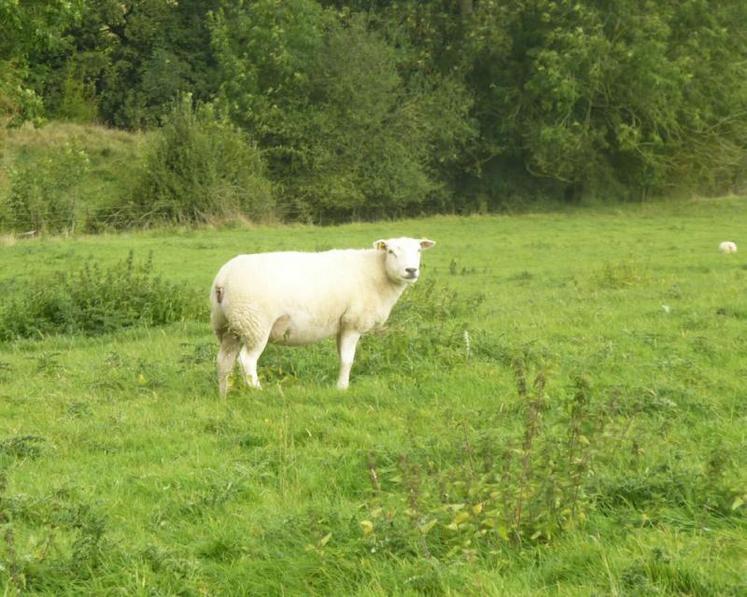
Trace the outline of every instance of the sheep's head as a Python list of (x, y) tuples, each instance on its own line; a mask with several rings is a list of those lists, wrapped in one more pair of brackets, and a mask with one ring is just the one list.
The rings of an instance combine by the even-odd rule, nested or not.
[(385, 253), (385, 267), (388, 278), (397, 283), (413, 283), (418, 279), (420, 272), (420, 265), (421, 251), (433, 247), (435, 242), (428, 239), (416, 239), (404, 237), (386, 240), (379, 240), (374, 243), (374, 248)]

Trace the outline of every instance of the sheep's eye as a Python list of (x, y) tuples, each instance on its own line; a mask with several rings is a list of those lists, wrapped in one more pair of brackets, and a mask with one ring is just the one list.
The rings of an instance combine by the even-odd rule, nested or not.
[(394, 251), (390, 249), (388, 251), (389, 254), (394, 255)]

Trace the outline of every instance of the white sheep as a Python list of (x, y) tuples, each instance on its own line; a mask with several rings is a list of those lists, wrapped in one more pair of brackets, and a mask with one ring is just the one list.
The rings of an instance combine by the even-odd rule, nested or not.
[(357, 343), (361, 335), (386, 321), (392, 308), (408, 285), (413, 283), (419, 278), (421, 250), (434, 246), (435, 242), (427, 239), (396, 238), (376, 241), (373, 249), (332, 250), (323, 252), (277, 252), (240, 255), (230, 260), (219, 270), (211, 289), (211, 322), (220, 345), (217, 361), (219, 390), (222, 397), (226, 396), (229, 377), (238, 356), (247, 384), (257, 388), (261, 387), (257, 374), (257, 362), (268, 341), (284, 345), (306, 345), (336, 335), (340, 366), (337, 388), (347, 389)]
[(729, 241), (724, 241), (720, 243), (719, 248), (720, 252), (726, 254), (733, 253), (737, 253), (737, 246), (735, 242)]

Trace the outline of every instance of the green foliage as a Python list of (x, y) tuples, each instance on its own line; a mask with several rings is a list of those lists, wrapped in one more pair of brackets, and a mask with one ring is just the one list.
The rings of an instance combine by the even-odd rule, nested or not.
[(113, 228), (112, 214), (130, 196), (141, 171), (144, 151), (149, 135), (123, 132), (94, 125), (55, 122), (39, 127), (29, 125), (5, 131), (0, 166), (0, 229), (6, 232), (71, 233), (100, 231)]
[(5, 134), (5, 128), (10, 125), (16, 125), (28, 120), (38, 119), (43, 111), (43, 105), (41, 99), (30, 89), (23, 86), (24, 72), (17, 64), (11, 61), (0, 61), (0, 141)]
[(205, 105), (193, 108), (191, 96), (185, 96), (175, 104), (160, 133), (155, 137), (147, 154), (141, 180), (136, 185), (131, 199), (122, 209), (119, 215), (119, 223), (144, 226), (159, 222), (205, 222), (210, 220), (243, 217), (256, 221), (266, 220), (272, 215), (274, 206), (271, 185), (264, 175), (264, 164), (259, 152), (239, 130), (216, 115), (211, 106)]
[(384, 464), (382, 472), (376, 472), (376, 457), (373, 453), (368, 456), (369, 471), (375, 480), (373, 497), (367, 504), (369, 520), (361, 523), (369, 544), (378, 549), (388, 549), (398, 541), (393, 537), (404, 532), (413, 548), (424, 556), (444, 560), (475, 556), (481, 552), (501, 550), (506, 547), (556, 541), (565, 532), (582, 526), (595, 505), (588, 489), (600, 420), (590, 407), (591, 391), (587, 379), (576, 378), (572, 397), (554, 407), (548, 404), (546, 372), (539, 370), (531, 383), (527, 377), (526, 356), (515, 357), (513, 364), (522, 412), (521, 433), (502, 441), (488, 431), (477, 437), (470, 435), (462, 439), (448, 463), (438, 466), (430, 454), (424, 462), (416, 455), (401, 454), (395, 463)]
[(60, 100), (60, 104), (56, 111), (56, 117), (66, 121), (85, 123), (90, 123), (96, 120), (98, 113), (93, 86), (91, 83), (86, 83), (81, 80), (80, 76), (70, 68), (64, 80)]
[(0, 3), (0, 125), (53, 116), (85, 123), (99, 117), (109, 125), (131, 129), (158, 128), (179, 96), (190, 93), (197, 103), (219, 102), (230, 120), (258, 144), (277, 190), (279, 216), (291, 220), (326, 222), (444, 211), (483, 211), (544, 200), (575, 202), (585, 198), (641, 200), (651, 196), (689, 192), (723, 195), (744, 189), (747, 158), (747, 39), (741, 26), (747, 19), (745, 2), (619, 0), (615, 2), (528, 0), (462, 0), (381, 2), (296, 0), (287, 2), (226, 0), (162, 2), (150, 0), (25, 3)]
[(282, 185), (284, 202), (280, 207), (285, 217), (326, 221), (347, 218), (389, 217), (416, 209), (434, 196), (448, 194), (434, 165), (467, 138), (471, 131), (466, 119), (470, 103), (460, 86), (446, 77), (406, 82), (399, 73), (400, 53), (369, 28), (364, 16), (332, 13), (309, 0), (295, 0), (278, 10), (275, 2), (236, 3), (217, 15), (213, 24), (214, 43), (223, 71), (222, 98), (233, 119), (257, 138), (265, 150), (273, 179)]
[(107, 123), (130, 129), (157, 126), (179, 94), (190, 93), (200, 101), (209, 101), (217, 86), (214, 61), (211, 54), (206, 15), (220, 3), (215, 0), (206, 1), (155, 2), (151, 0), (133, 0), (126, 2), (106, 1), (84, 2), (82, 18), (66, 31), (70, 42), (67, 53), (37, 53), (34, 66), (39, 72), (37, 87), (53, 113), (63, 108), (69, 92), (66, 81), (67, 71), (72, 70), (85, 89), (85, 98), (89, 89), (96, 88), (96, 102), (102, 117)]
[(39, 51), (60, 52), (66, 45), (65, 30), (79, 19), (83, 8), (84, 0), (55, 0), (39, 3), (20, 2), (12, 0), (0, 0), (0, 128), (10, 124), (17, 125), (26, 120), (40, 118), (43, 113), (43, 103), (33, 84), (33, 55)]
[[(504, 108), (518, 116), (501, 126), (505, 133), (503, 144), (525, 163), (532, 174), (562, 183), (570, 197), (606, 193), (643, 197), (679, 186), (715, 191), (713, 176), (703, 180), (703, 173), (718, 163), (735, 165), (744, 157), (744, 148), (730, 142), (734, 129), (727, 133), (726, 129), (737, 124), (727, 114), (742, 110), (746, 96), (744, 86), (727, 77), (718, 82), (728, 108), (698, 90), (706, 82), (699, 65), (713, 71), (715, 57), (735, 56), (744, 52), (744, 38), (732, 47), (728, 30), (747, 16), (734, 3), (702, 20), (686, 15), (707, 10), (701, 3), (663, 3), (652, 9), (640, 2), (618, 3), (601, 7), (594, 3), (555, 3), (539, 1), (517, 12), (507, 24), (513, 49), (521, 48), (522, 53), (496, 63), (494, 75), (508, 81), (508, 87), (523, 90), (503, 97), (516, 104)], [(709, 126), (723, 131), (722, 141), (711, 144), (699, 142)], [(703, 45), (682, 50), (681, 38), (700, 39)], [(688, 21), (687, 32), (681, 29), (683, 20)], [(683, 160), (688, 161), (689, 168), (679, 167)], [(711, 93), (717, 81), (709, 80)]]
[(745, 3), (734, 1), (714, 5), (706, 1), (649, 3), (633, 0), (616, 3), (488, 0), (479, 2), (412, 2), (382, 3), (383, 26), (395, 42), (401, 39), (397, 23), (417, 50), (413, 71), (424, 63), (441, 72), (459, 72), (467, 83), (480, 134), (459, 165), (473, 192), (486, 192), (493, 206), (510, 194), (540, 194), (574, 200), (586, 195), (640, 198), (682, 187), (713, 193), (732, 191), (745, 158), (744, 119), (746, 97), (744, 56), (747, 40), (737, 24), (746, 20)]
[(52, 334), (75, 334), (98, 335), (135, 326), (158, 326), (200, 313), (199, 302), (187, 288), (167, 281), (154, 273), (151, 255), (144, 263), (136, 263), (131, 251), (126, 260), (105, 268), (94, 262), (87, 262), (78, 269), (33, 278), (29, 281), (4, 289), (7, 297), (0, 312), (0, 340), (7, 341), (19, 338), (43, 337)]
[(59, 151), (47, 154), (42, 160), (19, 164), (10, 174), (10, 192), (5, 204), (0, 204), (0, 224), (15, 231), (32, 233), (73, 231), (81, 219), (79, 198), (79, 182), (89, 168), (90, 160), (86, 152), (74, 143), (66, 143)]

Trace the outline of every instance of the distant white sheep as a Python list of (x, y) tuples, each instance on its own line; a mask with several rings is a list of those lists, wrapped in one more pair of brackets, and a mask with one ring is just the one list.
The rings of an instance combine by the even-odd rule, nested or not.
[(735, 242), (729, 241), (724, 241), (720, 243), (719, 248), (720, 252), (725, 254), (732, 253), (737, 253), (737, 246)]
[(211, 322), (220, 345), (217, 364), (220, 395), (225, 397), (228, 389), (228, 379), (238, 356), (247, 384), (257, 388), (261, 387), (257, 373), (257, 362), (268, 342), (284, 345), (305, 345), (336, 335), (340, 366), (337, 388), (347, 389), (358, 340), (361, 335), (386, 321), (393, 307), (407, 286), (419, 278), (421, 250), (431, 248), (436, 242), (427, 239), (397, 238), (376, 241), (373, 249), (332, 250), (323, 252), (280, 252), (240, 255), (230, 260), (219, 270), (211, 289)]

